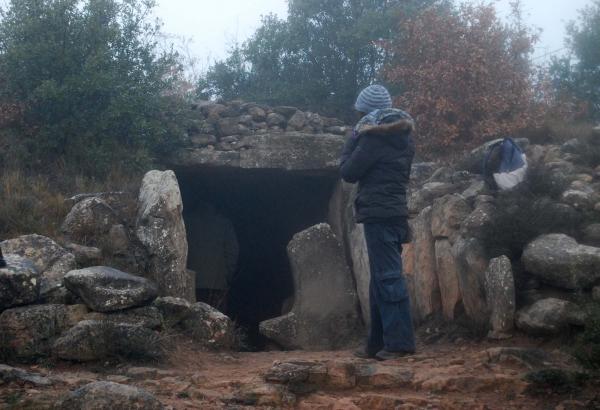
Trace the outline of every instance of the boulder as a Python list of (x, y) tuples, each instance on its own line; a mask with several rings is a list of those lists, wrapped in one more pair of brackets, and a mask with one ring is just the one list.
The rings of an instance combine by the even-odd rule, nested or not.
[(145, 390), (136, 387), (104, 381), (98, 381), (86, 385), (74, 391), (67, 394), (56, 406), (56, 410), (114, 410), (112, 409), (127, 410), (141, 409), (148, 410), (162, 410), (164, 407), (159, 400)]
[(328, 224), (319, 224), (295, 235), (287, 247), (294, 280), (294, 302), (291, 312), (283, 316), (260, 323), (260, 333), (289, 349), (324, 350), (342, 348), (352, 343), (361, 332), (360, 321), (357, 308), (357, 297), (350, 270), (346, 264), (342, 247)]
[(458, 269), (457, 264), (452, 253), (452, 245), (448, 239), (440, 239), (435, 242), (436, 269), (439, 283), (443, 315), (448, 320), (453, 320), (456, 316), (457, 310), (462, 300), (458, 278)]
[(15, 254), (24, 257), (31, 261), (40, 275), (40, 296), (42, 300), (52, 302), (53, 294), (60, 291), (64, 275), (71, 270), (76, 268), (76, 260), (74, 255), (59, 245), (51, 239), (43, 236), (42, 235), (26, 235), (0, 243), (2, 250), (5, 254)]
[(452, 253), (457, 263), (458, 271), (458, 280), (466, 315), (470, 318), (477, 327), (483, 327), (487, 326), (489, 316), (487, 312), (487, 304), (484, 291), (484, 278), (489, 262), (486, 256), (485, 250), (479, 241), (474, 238), (466, 238), (459, 237), (453, 245)]
[(150, 171), (144, 177), (139, 195), (139, 208), (136, 223), (136, 233), (138, 238), (148, 251), (149, 257), (148, 271), (154, 281), (157, 285), (161, 296), (181, 297), (191, 302), (195, 302), (194, 283), (194, 277), (186, 270), (188, 250), (185, 227), (182, 214), (183, 206), (178, 183), (174, 171)]
[(80, 266), (84, 267), (91, 266), (96, 266), (102, 263), (102, 250), (98, 248), (94, 247), (90, 247), (72, 243), (69, 243), (64, 246), (75, 256), (76, 263)]
[(209, 305), (201, 302), (191, 305), (189, 312), (180, 322), (178, 326), (185, 334), (189, 335), (192, 339), (203, 347), (214, 350), (223, 349), (230, 349), (234, 346), (235, 340), (235, 327), (230, 318)]
[(158, 333), (140, 325), (121, 323), (111, 321), (83, 320), (56, 339), (52, 346), (52, 353), (60, 359), (83, 362), (100, 360), (115, 356), (129, 358), (157, 358), (161, 356), (162, 352)]
[(461, 187), (459, 187), (451, 183), (439, 182), (428, 182), (422, 186), (419, 190), (411, 193), (408, 199), (408, 209), (411, 214), (419, 214), (425, 207), (432, 205), (434, 199), (453, 193)]
[(178, 324), (190, 314), (192, 304), (185, 300), (180, 298), (166, 297), (159, 297), (153, 302), (153, 306), (157, 308), (163, 318), (164, 325), (167, 327), (172, 327)]
[(417, 218), (411, 220), (411, 226), (414, 237), (414, 250), (415, 262), (413, 276), (415, 293), (414, 298), (416, 305), (416, 309), (419, 313), (419, 317), (423, 319), (441, 310), (441, 299), (439, 283), (436, 269), (435, 242), (431, 231), (432, 221), (432, 207), (427, 207), (421, 212)]
[(121, 223), (117, 213), (104, 199), (97, 197), (88, 197), (76, 203), (66, 217), (62, 224), (61, 229), (66, 238), (75, 243), (82, 243), (88, 245), (96, 245), (100, 243), (109, 231), (111, 226)]
[(518, 328), (532, 335), (539, 335), (558, 334), (567, 329), (571, 325), (583, 326), (585, 322), (585, 314), (578, 306), (571, 302), (564, 300), (553, 298), (548, 298), (537, 301), (532, 305), (522, 309), (517, 312), (516, 324)]
[(435, 199), (433, 203), (431, 231), (435, 238), (451, 238), (457, 233), (463, 220), (471, 213), (471, 209), (464, 198), (460, 195), (456, 194), (452, 194)]
[(485, 286), (488, 309), (491, 315), (490, 319), (491, 329), (488, 337), (495, 339), (509, 338), (514, 327), (514, 322), (516, 303), (515, 286), (511, 262), (509, 258), (505, 256), (501, 256), (490, 261), (488, 268), (485, 273)]
[(288, 123), (288, 128), (290, 128), (294, 130), (299, 130), (303, 129), (307, 121), (306, 115), (301, 111), (296, 111), (289, 120)]
[(41, 375), (41, 374), (29, 372), (22, 369), (0, 364), (0, 385), (4, 383), (16, 382), (29, 383), (35, 386), (42, 387), (46, 387), (52, 385), (52, 381), (48, 378)]
[(88, 311), (86, 307), (82, 305), (67, 306), (63, 305), (37, 305), (10, 309), (3, 312), (0, 316), (0, 349), (9, 357), (28, 360), (49, 355), (52, 343), (61, 333), (81, 320)]
[(107, 321), (115, 323), (119, 323), (137, 325), (150, 329), (157, 330), (161, 328), (163, 324), (163, 317), (158, 309), (153, 306), (144, 306), (142, 307), (129, 309), (121, 311), (107, 313), (91, 312), (84, 317), (84, 320)]
[(106, 267), (91, 267), (69, 272), (64, 279), (65, 286), (72, 292), (81, 298), (90, 309), (99, 312), (110, 312), (148, 304), (157, 297), (157, 287), (147, 279)]
[(593, 246), (600, 247), (600, 223), (595, 223), (587, 226), (583, 229), (583, 242), (587, 245)]
[(0, 311), (11, 307), (29, 304), (37, 301), (39, 296), (40, 284), (40, 274), (34, 266), (32, 262), (18, 255), (5, 255), (4, 259), (7, 265), (6, 267), (0, 269)]
[(522, 260), (527, 271), (549, 284), (555, 286), (567, 289), (586, 289), (591, 287), (600, 280), (600, 248), (577, 244), (575, 239), (563, 234), (547, 234), (537, 238), (527, 246), (523, 253)]
[(485, 236), (485, 232), (489, 225), (493, 220), (496, 209), (493, 202), (484, 202), (475, 200), (477, 201), (475, 208), (462, 222), (460, 229), (461, 234), (464, 237), (469, 237), (482, 238)]

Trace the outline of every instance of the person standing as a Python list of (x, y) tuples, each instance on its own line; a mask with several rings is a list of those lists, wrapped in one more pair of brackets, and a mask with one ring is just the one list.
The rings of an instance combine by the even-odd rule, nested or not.
[(392, 108), (392, 99), (387, 89), (380, 85), (373, 85), (362, 90), (357, 99), (354, 108), (361, 117), (345, 145), (341, 158), (341, 176), (346, 182), (359, 184), (355, 205), (355, 218), (357, 223), (363, 223), (370, 265), (370, 284), (369, 289), (371, 326), (365, 348), (355, 352), (356, 356), (388, 360), (414, 353), (416, 348), (407, 285), (403, 275), (401, 255), (402, 244), (409, 242), (410, 230), (408, 223), (407, 190), (415, 148), (411, 135), (414, 129), (414, 122), (409, 114), (399, 109)]

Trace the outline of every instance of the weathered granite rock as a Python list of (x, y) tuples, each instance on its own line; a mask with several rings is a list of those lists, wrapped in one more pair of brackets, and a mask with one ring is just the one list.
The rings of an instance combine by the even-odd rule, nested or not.
[(450, 238), (456, 235), (462, 222), (470, 213), (471, 209), (464, 198), (460, 195), (459, 194), (448, 195), (435, 199), (433, 203), (431, 231), (435, 238)]
[(415, 267), (413, 272), (415, 291), (415, 299), (416, 307), (421, 318), (425, 318), (432, 314), (441, 310), (441, 299), (439, 283), (436, 268), (435, 245), (435, 241), (431, 231), (432, 221), (432, 207), (427, 207), (421, 212), (417, 218), (411, 220), (411, 227), (413, 231), (414, 239)]
[(299, 130), (303, 129), (307, 121), (306, 115), (302, 112), (298, 111), (289, 119), (288, 123), (288, 127), (294, 130)]
[(7, 264), (5, 268), (0, 268), (0, 311), (12, 307), (34, 303), (39, 298), (40, 280), (40, 274), (34, 266), (32, 262), (18, 255), (5, 255), (4, 259)]
[(54, 341), (51, 352), (60, 359), (83, 362), (100, 360), (113, 356), (140, 358), (159, 358), (162, 353), (158, 333), (139, 325), (121, 323), (110, 321), (82, 320)]
[(78, 243), (89, 244), (94, 245), (100, 242), (108, 232), (111, 226), (120, 223), (119, 217), (116, 212), (104, 199), (96, 197), (90, 197), (77, 202), (65, 218), (61, 227), (62, 232), (71, 241)]
[(46, 387), (52, 385), (52, 381), (48, 378), (36, 373), (29, 372), (22, 369), (0, 364), (0, 384), (14, 382), (14, 381), (21, 382), (29, 383), (41, 387)]
[(462, 300), (458, 278), (458, 268), (452, 252), (452, 245), (448, 239), (442, 239), (435, 242), (436, 270), (439, 283), (442, 306), (442, 311), (445, 318), (452, 321), (456, 315), (456, 311)]
[(190, 315), (192, 304), (185, 300), (180, 298), (166, 297), (159, 297), (153, 302), (153, 306), (156, 307), (163, 317), (164, 325), (167, 327), (172, 327), (177, 324)]
[(586, 226), (583, 230), (583, 236), (584, 234), (583, 240), (587, 246), (588, 245), (598, 247), (600, 247), (600, 223), (596, 223)]
[(260, 323), (260, 332), (288, 349), (298, 348), (310, 350), (341, 348), (352, 343), (360, 332), (360, 321), (357, 308), (357, 297), (350, 271), (345, 261), (342, 247), (328, 224), (319, 224), (295, 235), (287, 248), (292, 270), (295, 292), (293, 309), (286, 315)]
[(482, 202), (478, 201), (475, 208), (462, 222), (460, 229), (461, 235), (465, 237), (483, 238), (485, 232), (489, 225), (493, 220), (495, 211), (496, 209), (493, 202)]
[(102, 250), (96, 247), (90, 247), (72, 243), (69, 243), (64, 246), (74, 255), (77, 263), (80, 267), (97, 266), (102, 263)]
[(550, 234), (540, 236), (528, 245), (524, 251), (522, 258), (526, 270), (537, 277), (551, 285), (568, 289), (589, 288), (600, 281), (600, 248), (577, 244), (575, 239), (563, 234)]
[(565, 330), (571, 325), (583, 326), (585, 322), (585, 314), (578, 306), (571, 302), (564, 300), (553, 298), (546, 298), (538, 301), (532, 305), (517, 312), (516, 324), (518, 328), (526, 332), (534, 335), (557, 334)]
[(210, 167), (219, 167), (249, 169), (274, 169), (298, 171), (323, 171), (336, 172), (339, 165), (339, 155), (344, 143), (344, 136), (329, 134), (309, 134), (302, 132), (268, 132), (264, 134), (247, 135), (240, 138), (239, 146), (243, 146), (244, 150), (236, 151), (222, 151), (208, 148), (194, 148), (178, 151), (171, 157), (167, 159), (168, 163), (179, 169), (195, 170)]
[(160, 296), (166, 296), (180, 297), (192, 302), (195, 302), (194, 277), (186, 270), (188, 248), (185, 227), (182, 214), (183, 206), (178, 183), (173, 171), (150, 171), (144, 177), (139, 195), (139, 207), (136, 224), (136, 234), (143, 245), (147, 248), (149, 255), (149, 262), (148, 271), (151, 277), (158, 286)]
[(19, 255), (31, 261), (40, 275), (40, 298), (46, 301), (52, 301), (53, 293), (60, 291), (64, 275), (71, 270), (76, 268), (76, 260), (74, 255), (49, 238), (35, 234), (33, 235), (26, 235), (0, 243), (2, 250), (5, 254), (14, 254)]
[(591, 193), (581, 190), (569, 189), (562, 194), (561, 198), (562, 202), (566, 203), (572, 206), (577, 209), (587, 209), (591, 208), (594, 204), (594, 197)]
[(453, 193), (461, 187), (451, 183), (437, 182), (430, 182), (425, 184), (418, 190), (411, 193), (408, 199), (408, 209), (411, 214), (419, 214), (425, 207), (432, 205), (434, 199)]
[(487, 305), (484, 290), (484, 277), (489, 263), (486, 257), (484, 248), (478, 240), (474, 238), (470, 238), (466, 239), (459, 237), (453, 246), (452, 253), (457, 263), (458, 269), (458, 279), (466, 315), (471, 318), (476, 326), (487, 326), (489, 316), (487, 312)]
[(107, 321), (118, 323), (137, 325), (150, 329), (157, 330), (161, 328), (163, 324), (163, 316), (157, 308), (153, 306), (142, 306), (144, 307), (135, 308), (109, 313), (91, 312), (84, 317), (84, 320)]
[(136, 409), (153, 410), (162, 410), (164, 407), (159, 400), (146, 391), (137, 387), (103, 381), (88, 384), (70, 393), (55, 406), (59, 410), (122, 410), (132, 410)]
[(65, 286), (72, 292), (81, 298), (90, 309), (99, 312), (110, 312), (144, 305), (151, 302), (157, 295), (157, 287), (147, 279), (106, 267), (91, 267), (69, 272), (64, 279)]
[(78, 322), (88, 312), (86, 307), (82, 305), (67, 306), (63, 305), (37, 305), (6, 310), (0, 316), (0, 348), (8, 355), (14, 358), (28, 360), (49, 355), (52, 342), (64, 331)]
[(354, 200), (356, 196), (358, 186), (355, 184), (350, 184), (340, 181), (336, 187), (330, 203), (329, 218), (329, 222), (335, 235), (343, 242), (347, 259), (350, 263), (360, 304), (363, 321), (368, 327), (370, 323), (370, 316), (369, 293), (370, 273), (369, 258), (364, 235), (364, 228), (363, 224), (356, 224), (355, 217)]
[(231, 319), (211, 306), (201, 302), (193, 304), (190, 308), (190, 312), (180, 322), (178, 326), (196, 342), (205, 348), (217, 350), (220, 349), (229, 349), (233, 347), (235, 342), (235, 327)]
[(515, 286), (511, 262), (509, 258), (505, 256), (501, 256), (490, 261), (488, 268), (485, 273), (485, 283), (486, 297), (488, 304), (488, 309), (491, 314), (490, 325), (491, 323), (491, 329), (488, 337), (495, 339), (502, 339), (510, 337), (514, 326), (514, 322), (516, 303)]

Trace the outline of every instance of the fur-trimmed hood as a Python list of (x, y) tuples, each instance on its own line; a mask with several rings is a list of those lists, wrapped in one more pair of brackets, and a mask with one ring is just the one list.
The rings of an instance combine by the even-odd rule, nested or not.
[(390, 109), (377, 110), (365, 116), (359, 121), (354, 130), (356, 139), (365, 136), (374, 136), (384, 138), (393, 145), (398, 142), (397, 140), (403, 137), (410, 135), (415, 129), (414, 121), (410, 115), (404, 111), (399, 109), (390, 108)]

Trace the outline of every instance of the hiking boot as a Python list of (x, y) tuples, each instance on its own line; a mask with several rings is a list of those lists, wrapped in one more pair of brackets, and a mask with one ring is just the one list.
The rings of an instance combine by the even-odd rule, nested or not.
[(392, 360), (400, 359), (400, 358), (414, 354), (414, 352), (403, 351), (391, 352), (384, 350), (382, 350), (377, 353), (376, 353), (375, 357), (376, 359), (381, 361)]
[(372, 359), (376, 357), (376, 354), (374, 353), (369, 352), (367, 348), (361, 348), (354, 351), (353, 354), (355, 357), (363, 359)]

